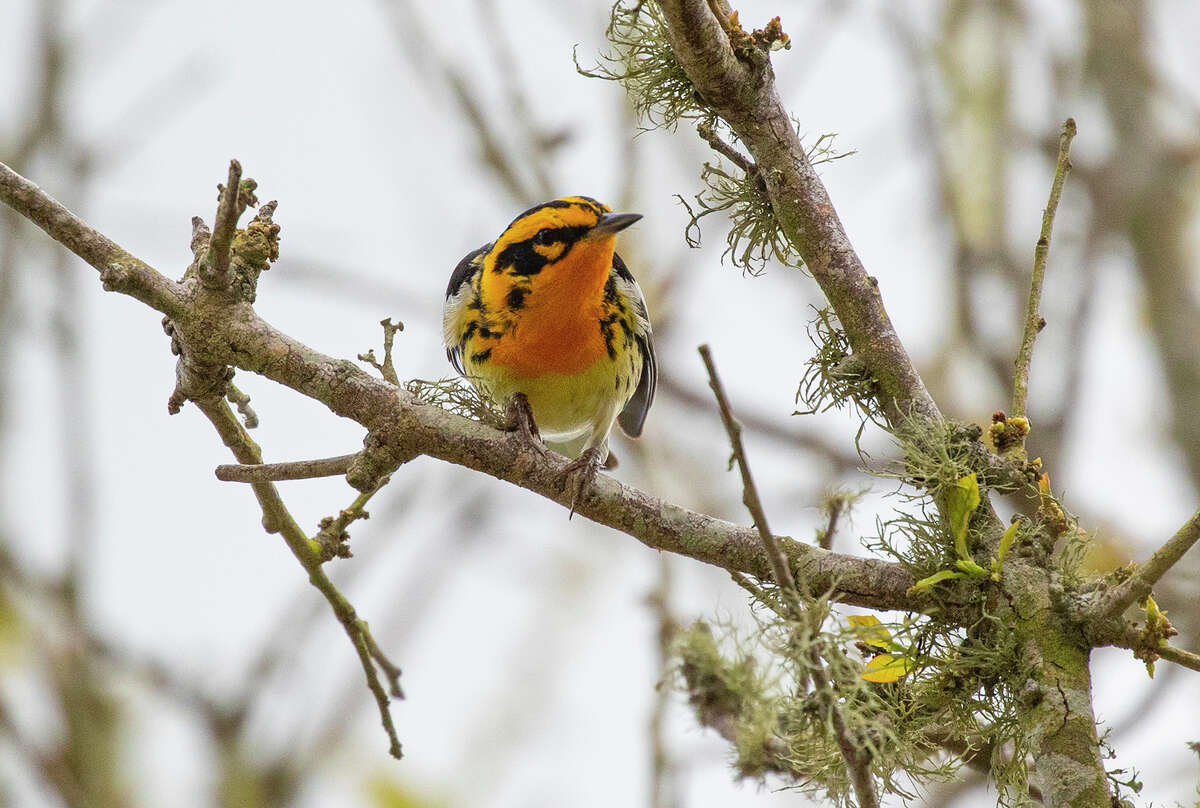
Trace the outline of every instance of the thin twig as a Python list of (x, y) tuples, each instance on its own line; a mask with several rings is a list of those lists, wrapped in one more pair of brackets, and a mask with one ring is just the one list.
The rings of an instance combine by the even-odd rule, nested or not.
[(1054, 220), (1066, 177), (1072, 165), (1069, 158), (1070, 144), (1077, 131), (1074, 119), (1069, 117), (1065, 122), (1059, 138), (1059, 147), (1054, 176), (1047, 204), (1043, 216), (1041, 230), (1035, 249), (1034, 263), (1022, 341), (1015, 364), (1015, 370), (1011, 416), (1025, 418), (1030, 367), (1034, 340), (1045, 324), (1039, 313), (1046, 263)]
[(360, 620), (361, 632), (366, 641), (368, 649), (373, 660), (383, 671), (389, 682), (389, 691), (394, 698), (404, 699), (405, 695), (400, 683), (402, 673), (400, 667), (394, 664), (381, 649), (370, 630), (366, 622)]
[(1140, 659), (1152, 661), (1157, 657), (1170, 661), (1187, 668), (1200, 671), (1200, 654), (1169, 645), (1162, 641), (1156, 642), (1147, 642), (1145, 627), (1127, 621), (1114, 635), (1104, 638), (1103, 643), (1130, 650)]
[(1112, 590), (1104, 601), (1099, 612), (1101, 619), (1117, 618), (1129, 606), (1144, 599), (1151, 591), (1154, 585), (1200, 538), (1200, 510), (1196, 511), (1186, 523), (1145, 562), (1141, 564), (1130, 578)]
[[(733, 455), (738, 465), (743, 483), (743, 502), (749, 511), (767, 552), (768, 559), (775, 582), (791, 599), (798, 595), (796, 582), (786, 558), (780, 551), (777, 540), (770, 530), (746, 457), (741, 439), (741, 426), (734, 417), (715, 367), (709, 346), (705, 344), (698, 347), (709, 376), (709, 383), (714, 393), (723, 422), (732, 446)], [(798, 616), (802, 612), (797, 601), (795, 607)]]
[(826, 526), (822, 532), (818, 534), (818, 545), (826, 550), (831, 550), (836, 533), (839, 519), (847, 504), (845, 497), (837, 494), (829, 498), (826, 503), (828, 514), (828, 520)]
[(322, 559), (327, 561), (335, 557), (348, 558), (352, 555), (348, 546), (349, 536), (347, 529), (354, 521), (369, 519), (369, 513), (364, 509), (367, 503), (391, 478), (385, 474), (374, 488), (360, 493), (348, 507), (340, 511), (336, 517), (324, 517), (319, 524), (319, 529), (315, 537), (316, 542), (321, 546)]
[[(878, 808), (880, 804), (871, 769), (870, 755), (852, 735), (836, 702), (821, 655), (820, 620), (814, 609), (805, 610), (801, 603), (801, 595), (786, 558), (780, 551), (777, 541), (771, 532), (750, 470), (741, 439), (741, 427), (734, 417), (707, 345), (701, 345), (698, 349), (707, 370), (709, 378), (743, 481), (743, 502), (751, 514), (765, 546), (775, 580), (795, 621), (808, 627), (814, 640), (807, 645), (808, 668), (815, 692), (824, 703), (860, 808)], [(804, 596), (809, 597), (806, 580)], [(742, 584), (737, 575), (733, 579)]]
[[(369, 687), (375, 697), (381, 721), (389, 740), (389, 752), (394, 758), (402, 759), (402, 750), (390, 712), (390, 700), (379, 679), (371, 649), (374, 644), (365, 622), (359, 619), (354, 608), (323, 571), (319, 545), (307, 537), (283, 502), (275, 486), (269, 482), (251, 483), (262, 509), (264, 527), (270, 532), (279, 533), (294, 555), (307, 572), (311, 583), (324, 596), (349, 637), (357, 652)], [(214, 426), (225, 444), (244, 465), (261, 465), (261, 451), (223, 398), (195, 398), (195, 404)]]
[(1161, 658), (1175, 663), (1193, 670), (1200, 671), (1200, 654), (1195, 653), (1169, 645), (1158, 647), (1157, 652)]
[(251, 398), (230, 382), (226, 389), (226, 399), (236, 406), (238, 412), (243, 418), (244, 424), (247, 429), (253, 429), (258, 427), (259, 421), (256, 411), (250, 405)]
[(201, 276), (202, 282), (210, 288), (225, 288), (230, 262), (232, 244), (238, 220), (245, 209), (245, 205), (240, 202), (240, 190), (242, 171), (239, 161), (235, 159), (230, 162), (226, 184), (221, 191), (207, 256)]
[(713, 124), (709, 121), (701, 121), (697, 126), (697, 131), (701, 138), (707, 142), (711, 148), (724, 156), (748, 174), (757, 174), (757, 166), (750, 160), (716, 134)]
[[(852, 451), (846, 451), (817, 435), (789, 429), (781, 422), (760, 412), (741, 412), (740, 420), (744, 427), (752, 431), (761, 433), (775, 442), (787, 442), (801, 449), (815, 454), (834, 471), (843, 474), (856, 471), (861, 466), (861, 459)], [(706, 416), (711, 414), (710, 400), (700, 391), (686, 387), (674, 378), (660, 377), (658, 381), (658, 395), (666, 394), (677, 399), (685, 405), (703, 412)]]
[(365, 353), (357, 356), (359, 360), (365, 362), (380, 372), (384, 379), (392, 384), (399, 386), (399, 379), (394, 367), (392, 355), (395, 335), (398, 331), (404, 331), (404, 324), (398, 320), (394, 325), (392, 319), (388, 317), (380, 321), (384, 334), (384, 358), (381, 364), (377, 359), (372, 348)]
[(267, 464), (229, 464), (216, 466), (215, 473), (216, 478), (223, 481), (254, 483), (319, 478), (346, 474), (358, 453), (334, 457)]

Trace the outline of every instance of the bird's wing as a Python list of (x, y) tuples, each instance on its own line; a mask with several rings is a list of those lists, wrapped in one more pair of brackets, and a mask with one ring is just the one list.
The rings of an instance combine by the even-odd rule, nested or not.
[(443, 311), (443, 340), (448, 359), (460, 375), (465, 375), (461, 357), (462, 346), (471, 321), (476, 320), (479, 314), (478, 284), (473, 279), (482, 269), (484, 257), (493, 245), (489, 243), (471, 252), (459, 262), (452, 274), (447, 287)]
[(618, 290), (623, 298), (631, 302), (635, 316), (635, 338), (643, 353), (643, 366), (638, 386), (617, 418), (622, 430), (631, 437), (640, 436), (646, 417), (654, 398), (658, 373), (651, 326), (643, 294), (638, 284), (619, 255), (614, 253), (612, 271), (615, 276)]

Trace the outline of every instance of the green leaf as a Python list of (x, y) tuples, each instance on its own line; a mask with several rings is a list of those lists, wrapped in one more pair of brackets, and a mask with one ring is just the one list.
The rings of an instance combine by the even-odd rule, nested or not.
[(872, 615), (848, 615), (847, 620), (859, 640), (868, 645), (887, 650), (892, 644), (890, 632), (881, 622), (878, 618)]
[(916, 594), (924, 591), (943, 581), (963, 578), (965, 575), (961, 572), (950, 570), (941, 570), (921, 580), (908, 589), (908, 594)]
[(966, 543), (967, 528), (971, 514), (977, 509), (980, 503), (980, 493), (976, 474), (972, 472), (958, 480), (947, 496), (947, 515), (953, 532), (957, 554), (962, 559), (970, 559)]
[(957, 568), (968, 575), (975, 577), (988, 577), (988, 571), (969, 558), (956, 561)]
[(864, 680), (879, 683), (894, 682), (911, 672), (914, 667), (913, 661), (906, 656), (896, 656), (885, 653), (875, 657), (868, 662), (861, 676)]
[(1019, 522), (1015, 521), (1006, 529), (1001, 538), (998, 551), (998, 562), (1002, 565), (1006, 556), (1014, 541), (1019, 528)]

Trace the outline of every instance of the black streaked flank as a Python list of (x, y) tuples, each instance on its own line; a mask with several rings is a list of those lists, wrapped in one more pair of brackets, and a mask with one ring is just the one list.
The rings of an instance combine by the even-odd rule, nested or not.
[(617, 290), (615, 276), (610, 272), (609, 276), (604, 287), (604, 302), (612, 304), (619, 304), (619, 300)]
[(490, 357), (492, 350), (493, 349), (489, 348), (488, 349), (472, 354), (471, 358), (472, 362), (478, 364), (486, 362)]

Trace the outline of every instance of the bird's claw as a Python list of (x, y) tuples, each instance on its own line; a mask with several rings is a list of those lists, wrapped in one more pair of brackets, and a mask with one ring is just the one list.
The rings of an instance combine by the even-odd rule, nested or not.
[(547, 454), (533, 415), (531, 407), (525, 394), (519, 392), (512, 395), (507, 404), (505, 430), (519, 433), (526, 444), (543, 456)]
[(602, 464), (602, 454), (599, 448), (593, 447), (585, 450), (580, 456), (565, 467), (561, 474), (563, 490), (571, 492), (571, 502), (569, 518), (573, 517), (578, 505), (583, 499), (591, 487)]

